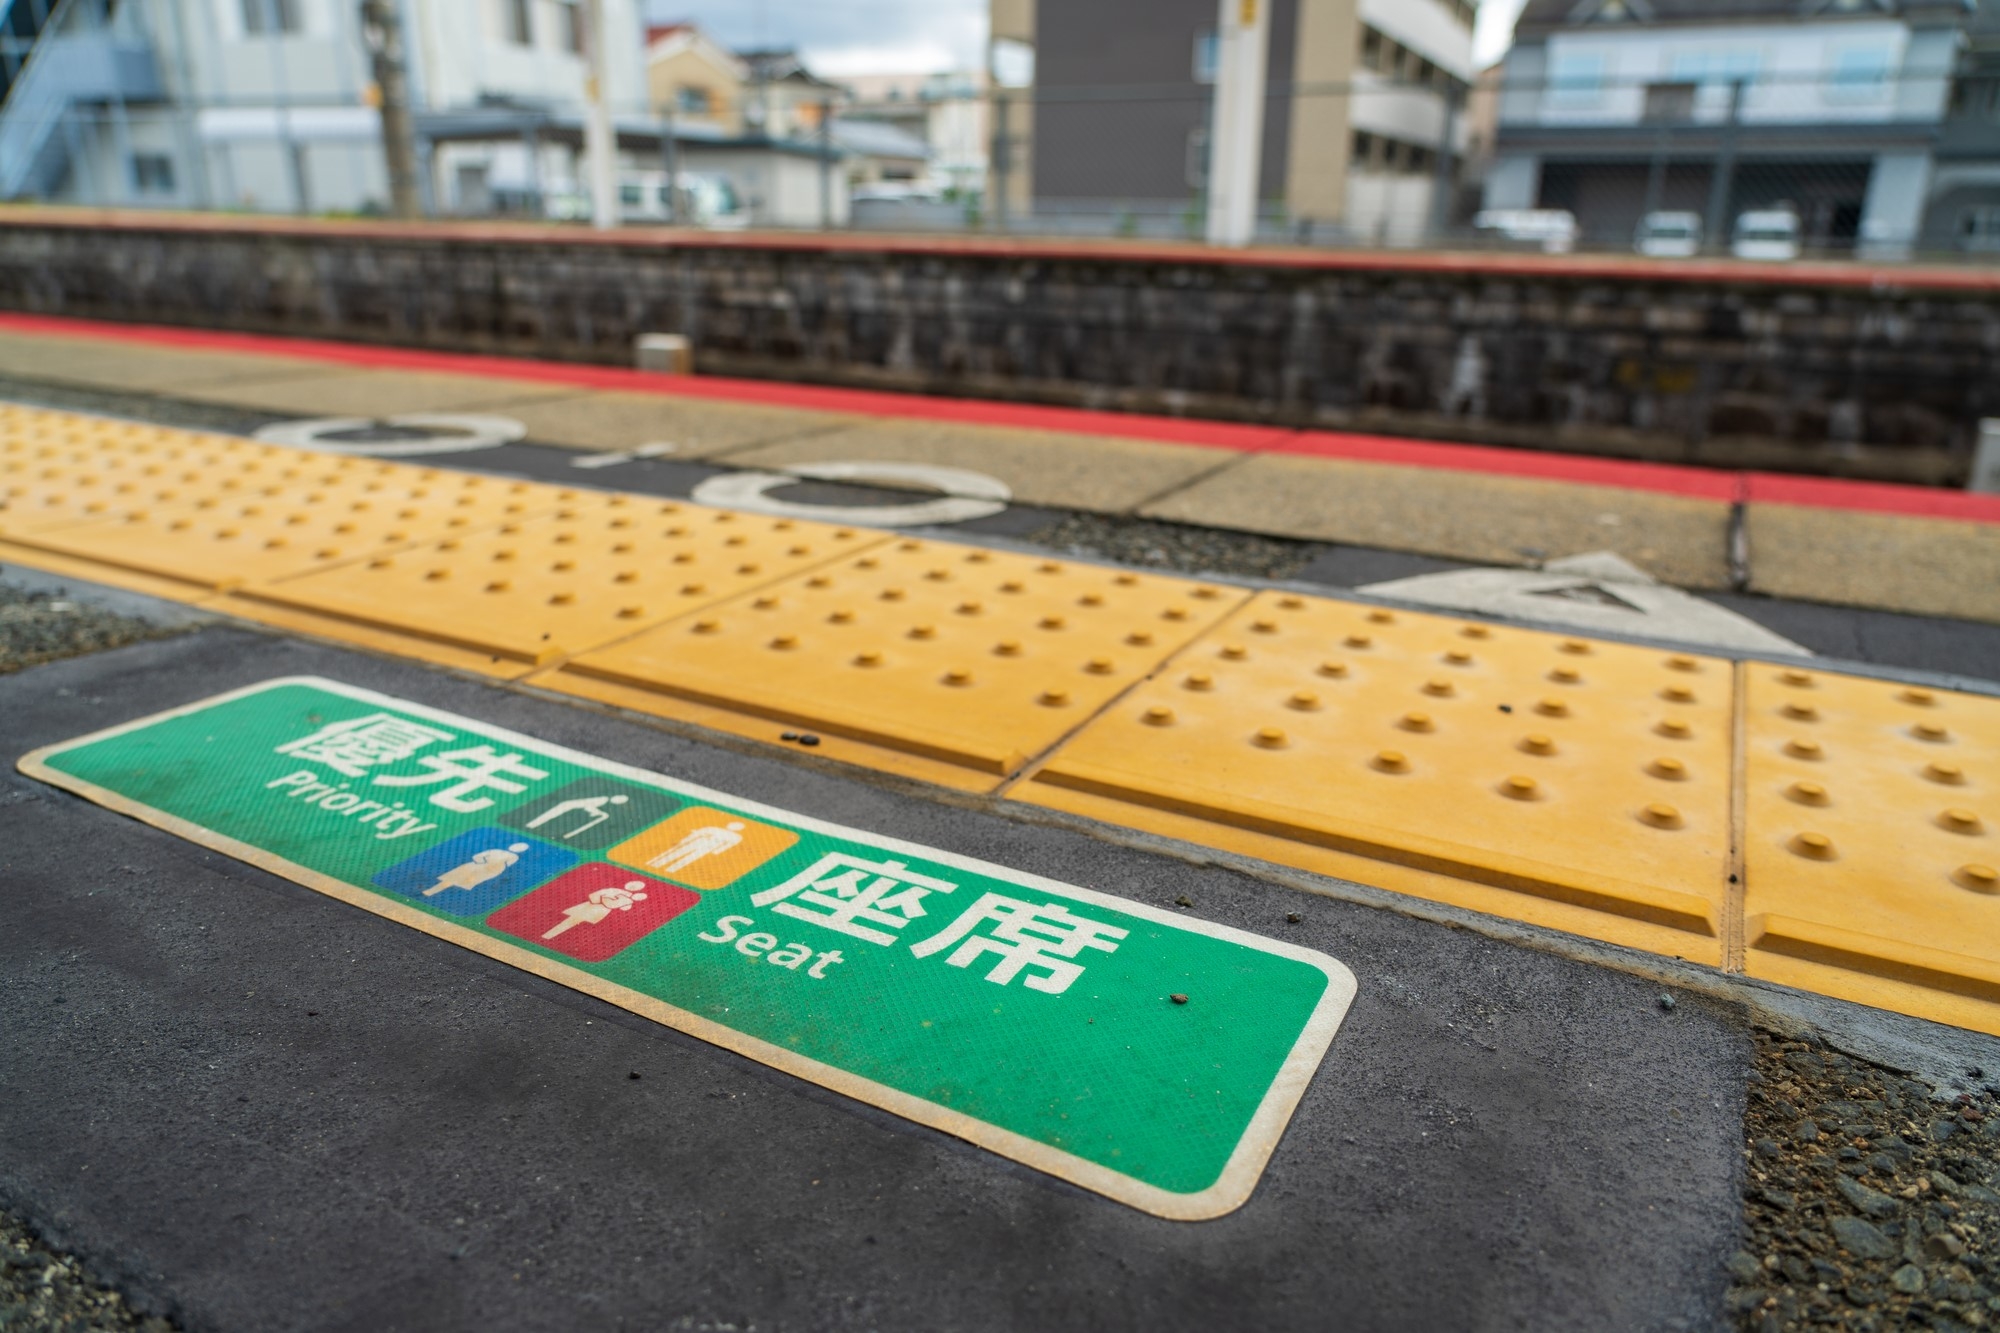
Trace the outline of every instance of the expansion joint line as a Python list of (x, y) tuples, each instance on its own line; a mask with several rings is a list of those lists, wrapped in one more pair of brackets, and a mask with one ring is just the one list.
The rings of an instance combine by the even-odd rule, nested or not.
[(1733, 691), (1731, 718), (1731, 791), (1728, 833), (1727, 878), (1724, 888), (1720, 926), (1722, 971), (1738, 976), (1746, 971), (1745, 875), (1746, 871), (1745, 841), (1748, 834), (1747, 807), (1747, 738), (1749, 674), (1747, 664), (1739, 660), (1732, 663)]

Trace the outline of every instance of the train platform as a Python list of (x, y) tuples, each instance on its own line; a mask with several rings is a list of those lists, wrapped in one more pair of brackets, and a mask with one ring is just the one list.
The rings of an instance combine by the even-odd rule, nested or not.
[[(1787, 1327), (1814, 1314), (1990, 1320), (1974, 1231), (1994, 1204), (1990, 1070), (2000, 1069), (2000, 683), (2000, 504), (1982, 496), (1459, 446), (6, 317), (0, 317), (0, 582), (152, 627), (138, 641), (0, 677), (11, 772), (0, 794), (14, 1028), (7, 1119), (6, 1198), (189, 1326), (558, 1327), (595, 1319), (692, 1327), (1312, 1326), (1334, 1300), (1366, 1327)], [(373, 422), (443, 414), (518, 422), (508, 442), (466, 453), (386, 458)], [(866, 510), (982, 496), (852, 463), (977, 471), (1004, 488), (972, 520), (883, 527)], [(1124, 526), (1148, 542), (1278, 549), (1268, 570), (1051, 543), (1040, 534)], [(561, 845), (536, 822), (582, 811), (636, 822), (613, 843)], [(246, 433), (308, 416), (359, 422), (286, 444)], [(543, 921), (532, 904), (569, 886), (596, 894)], [(763, 476), (736, 508), (703, 486)]]

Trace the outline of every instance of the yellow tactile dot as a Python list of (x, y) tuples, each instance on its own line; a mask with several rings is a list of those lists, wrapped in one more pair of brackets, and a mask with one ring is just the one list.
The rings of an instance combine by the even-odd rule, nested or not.
[(1655, 725), (1654, 730), (1657, 734), (1672, 739), (1685, 739), (1693, 734), (1693, 728), (1685, 719), (1674, 717), (1664, 718)]
[(1657, 802), (1648, 804), (1639, 812), (1642, 821), (1657, 828), (1666, 829), (1676, 829), (1682, 827), (1684, 820), (1679, 810), (1671, 804)]
[(1350, 648), (1362, 650), (1370, 648), (1373, 642), (1372, 637), (1366, 634), (1349, 634), (1344, 640), (1345, 645)]
[(1574, 655), (1588, 655), (1593, 652), (1593, 647), (1588, 641), (1573, 638), (1564, 640), (1559, 646), (1559, 650), (1564, 653)]
[(1554, 739), (1544, 734), (1532, 733), (1523, 737), (1516, 748), (1530, 754), (1545, 756), (1555, 754), (1557, 749)]
[(1020, 655), (1022, 651), (1022, 644), (1017, 640), (1001, 640), (995, 644), (992, 650), (995, 655), (1005, 657), (1012, 657)]
[(1564, 717), (1569, 715), (1570, 709), (1567, 703), (1559, 699), (1551, 698), (1543, 698), (1536, 703), (1535, 711), (1542, 715), (1552, 717)]
[(1186, 675), (1183, 680), (1184, 688), (1195, 691), (1207, 691), (1213, 689), (1214, 679), (1210, 673), (1204, 672), (1193, 672)]
[(1473, 639), (1485, 639), (1491, 637), (1491, 630), (1488, 626), (1474, 624), (1462, 627), (1458, 633), (1463, 637)]
[(1346, 677), (1349, 670), (1348, 665), (1344, 662), (1333, 660), (1329, 660), (1321, 663), (1317, 669), (1319, 675), (1334, 678)]
[(1388, 625), (1396, 623), (1396, 616), (1390, 611), (1378, 609), (1369, 612), (1366, 618), (1371, 623), (1379, 625)]
[(1434, 678), (1425, 682), (1422, 689), (1425, 694), (1435, 697), (1449, 697), (1455, 694), (1456, 688), (1450, 680)]
[(1149, 631), (1139, 630), (1127, 634), (1124, 641), (1127, 645), (1142, 647), (1151, 645), (1154, 641), (1154, 634)]
[(1320, 696), (1316, 692), (1308, 690), (1301, 690), (1293, 693), (1287, 701), (1287, 706), (1298, 711), (1318, 711), (1321, 706)]
[(1814, 683), (1814, 678), (1811, 672), (1795, 669), (1788, 669), (1779, 673), (1779, 681), (1785, 685), (1797, 688), (1804, 688), (1811, 687)]
[(1513, 800), (1534, 800), (1539, 798), (1541, 794), (1540, 784), (1532, 777), (1517, 774), (1506, 777), (1499, 785), (1500, 793)]
[(1676, 655), (1668, 658), (1666, 664), (1670, 669), (1681, 672), (1695, 672), (1699, 670), (1699, 663), (1697, 659), (1691, 656), (1683, 655)]
[(884, 661), (884, 655), (878, 650), (865, 650), (855, 654), (852, 660), (854, 665), (867, 668), (879, 667)]
[(1435, 722), (1429, 713), (1421, 711), (1410, 711), (1403, 714), (1398, 720), (1397, 725), (1403, 730), (1421, 733), (1432, 731), (1435, 727)]
[(791, 650), (797, 648), (800, 639), (794, 634), (784, 634), (773, 637), (770, 641), (770, 647), (779, 650)]
[(1154, 705), (1145, 709), (1142, 715), (1143, 719), (1147, 724), (1155, 726), (1163, 726), (1171, 724), (1174, 720), (1175, 716), (1173, 709), (1162, 705)]
[(1377, 751), (1371, 762), (1373, 767), (1381, 771), (1391, 773), (1403, 773), (1408, 771), (1410, 766), (1407, 756), (1402, 751), (1391, 749)]
[(1669, 781), (1686, 781), (1690, 775), (1685, 762), (1673, 757), (1660, 757), (1651, 761), (1646, 767), (1648, 773), (1655, 777)]
[(1818, 741), (1806, 738), (1795, 738), (1785, 741), (1783, 748), (1785, 753), (1799, 759), (1816, 761), (1824, 758), (1824, 749)]
[(2000, 893), (2000, 871), (1991, 866), (1979, 863), (1969, 863), (1958, 868), (1951, 877), (1960, 885), (1975, 892), (1989, 894)]
[(907, 632), (907, 636), (912, 639), (923, 640), (934, 638), (937, 632), (935, 626), (929, 625), (917, 625), (910, 628)]
[(1967, 835), (1975, 835), (1983, 831), (1983, 824), (1977, 813), (1968, 809), (1954, 807), (1942, 811), (1936, 819), (1939, 826), (1951, 832)]
[(1786, 790), (1787, 798), (1801, 804), (1818, 806), (1827, 804), (1830, 800), (1827, 790), (1822, 784), (1812, 781), (1801, 780), (1792, 783)]
[(1547, 677), (1550, 681), (1560, 684), (1571, 685), (1580, 683), (1582, 679), (1581, 673), (1574, 668), (1566, 667), (1557, 667), (1548, 672)]
[(1903, 702), (1911, 705), (1925, 707), (1934, 706), (1936, 702), (1936, 696), (1931, 690), (1919, 688), (1910, 688), (1900, 691), (1897, 697)]
[(1240, 660), (1247, 657), (1247, 649), (1244, 645), (1236, 643), (1225, 643), (1218, 649), (1218, 655), (1224, 659), (1235, 660)]
[(1925, 765), (1922, 774), (1927, 780), (1948, 785), (1961, 785), (1964, 781), (1964, 772), (1960, 765), (1942, 761), (1934, 761)]
[(1456, 666), (1464, 666), (1473, 664), (1475, 660), (1473, 653), (1460, 649), (1447, 650), (1441, 657), (1445, 663)]
[(1116, 665), (1112, 658), (1104, 657), (1095, 657), (1086, 662), (1085, 670), (1092, 674), (1099, 675), (1110, 675), (1116, 671)]
[(1662, 689), (1659, 693), (1661, 698), (1671, 703), (1686, 704), (1695, 702), (1697, 698), (1695, 691), (1683, 685), (1671, 685)]
[(1253, 738), (1255, 743), (1261, 747), (1270, 749), (1285, 748), (1289, 742), (1287, 734), (1282, 728), (1266, 727), (1258, 730)]
[(1926, 722), (1917, 724), (1910, 728), (1910, 734), (1918, 740), (1933, 743), (1942, 743), (1951, 740), (1951, 734), (1949, 729), (1939, 724)]
[(1273, 619), (1259, 619), (1252, 622), (1251, 627), (1253, 631), (1262, 634), (1274, 634), (1279, 630), (1279, 623)]
[(1070, 695), (1067, 690), (1059, 689), (1046, 689), (1039, 696), (1039, 703), (1048, 706), (1066, 706), (1070, 701)]
[(945, 684), (956, 687), (963, 687), (971, 684), (973, 680), (972, 672), (961, 669), (954, 669), (944, 673), (942, 679)]

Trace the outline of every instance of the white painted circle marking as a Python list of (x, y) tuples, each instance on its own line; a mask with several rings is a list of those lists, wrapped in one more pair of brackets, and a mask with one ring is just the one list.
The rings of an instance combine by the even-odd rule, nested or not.
[[(699, 503), (772, 515), (859, 526), (905, 527), (959, 523), (1003, 512), (1012, 491), (996, 478), (966, 469), (924, 464), (875, 461), (832, 461), (788, 466), (780, 472), (741, 472), (710, 478), (695, 487), (690, 497)], [(772, 498), (767, 492), (802, 481), (869, 482), (893, 486), (915, 484), (944, 493), (938, 498), (893, 505), (855, 506), (809, 504)]]
[[(498, 416), (467, 414), (417, 413), (380, 418), (327, 418), (269, 424), (254, 433), (258, 440), (283, 446), (345, 454), (384, 457), (409, 457), (477, 451), (512, 443), (526, 437), (526, 427), (517, 420)], [(328, 437), (350, 432), (371, 430), (383, 427), (444, 433), (403, 440), (345, 441)]]

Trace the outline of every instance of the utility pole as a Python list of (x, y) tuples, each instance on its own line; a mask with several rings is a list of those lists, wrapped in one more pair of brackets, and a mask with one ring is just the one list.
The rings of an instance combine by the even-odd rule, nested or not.
[(600, 231), (615, 228), (619, 222), (619, 198), (616, 178), (615, 137), (604, 87), (606, 39), (602, 0), (585, 0), (587, 61), (588, 65), (585, 89), (587, 112), (585, 131), (585, 154), (592, 206), (592, 226)]
[(409, 220), (422, 214), (404, 37), (399, 9), (394, 0), (360, 0), (361, 32), (370, 56), (390, 191), (391, 215)]
[(1708, 242), (1711, 248), (1726, 251), (1729, 247), (1728, 216), (1737, 152), (1738, 130), (1746, 87), (1745, 81), (1738, 79), (1731, 82), (1727, 120), (1722, 130), (1717, 156), (1713, 169), (1710, 194), (1705, 221)]
[(1238, 247), (1249, 244), (1255, 233), (1260, 185), (1270, 0), (1219, 0), (1217, 26), (1219, 48), (1210, 141), (1206, 235), (1209, 244)]

